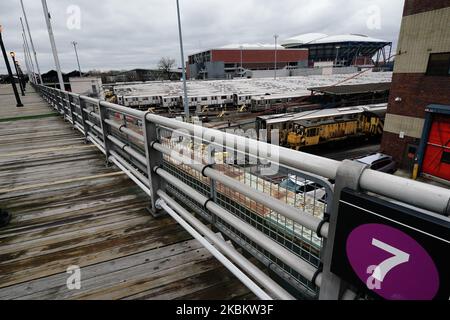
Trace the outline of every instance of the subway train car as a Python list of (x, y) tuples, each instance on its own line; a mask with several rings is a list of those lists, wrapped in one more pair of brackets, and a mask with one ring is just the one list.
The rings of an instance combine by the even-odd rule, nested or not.
[(280, 145), (299, 150), (308, 146), (312, 146), (334, 141), (347, 139), (351, 137), (375, 137), (383, 135), (384, 121), (387, 109), (387, 104), (373, 105), (334, 109), (324, 109), (299, 113), (294, 113), (279, 115), (265, 116), (257, 118), (257, 131), (264, 129), (268, 131), (266, 136), (271, 137), (272, 130), (278, 130), (279, 133)]

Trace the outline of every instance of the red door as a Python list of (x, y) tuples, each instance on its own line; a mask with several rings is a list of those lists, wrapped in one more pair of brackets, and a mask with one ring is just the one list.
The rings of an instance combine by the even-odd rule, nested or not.
[(423, 171), (424, 173), (450, 181), (450, 117), (446, 116), (438, 116), (434, 117), (425, 154), (423, 166)]

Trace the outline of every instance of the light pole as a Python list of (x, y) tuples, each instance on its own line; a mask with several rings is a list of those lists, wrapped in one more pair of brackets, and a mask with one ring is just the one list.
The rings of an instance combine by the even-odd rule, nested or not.
[(22, 96), (25, 96), (24, 88), (23, 87), (23, 83), (18, 70), (16, 58), (15, 60), (15, 52), (10, 52), (11, 57), (13, 61), (14, 66), (16, 73), (18, 81)]
[(274, 74), (274, 78), (276, 81), (277, 77), (277, 51), (278, 49), (277, 40), (279, 36), (280, 35), (275, 34), (274, 36), (275, 42), (275, 57)]
[(23, 33), (22, 34), (24, 40), (26, 51), (26, 55), (28, 56), (31, 63), (31, 69), (33, 76), (32, 80), (30, 77), (30, 81), (34, 82), (32, 83), (37, 83), (37, 79), (35, 78), (36, 72), (35, 74), (34, 64), (30, 54), (28, 42), (22, 18), (20, 16), (20, 20), (22, 28)]
[(31, 48), (33, 52), (36, 66), (40, 82), (41, 85), (43, 85), (43, 82), (41, 74), (36, 52), (31, 34), (30, 29), (28, 22), (27, 17), (23, 3), (23, 0), (20, 0), (23, 13), (25, 21), (26, 26), (27, 26), (28, 33), (30, 40)]
[(31, 80), (34, 84), (38, 83), (36, 76), (36, 73), (34, 67), (33, 60), (31, 56), (30, 50), (28, 44), (25, 34), (23, 34), (24, 39), (24, 43), (26, 51), (26, 55), (28, 56), (29, 63), (31, 66), (32, 78), (30, 78), (30, 82)]
[(18, 73), (20, 77), (21, 82), (24, 92), (26, 92), (26, 85), (25, 76), (18, 60), (16, 60), (17, 70), (18, 68)]
[(242, 78), (244, 74), (243, 71), (243, 47), (241, 44), (240, 49), (240, 60), (241, 72), (241, 76)]
[(55, 41), (51, 23), (51, 17), (48, 11), (46, 0), (41, 0), (42, 2), (43, 9), (46, 22), (50, 41), (53, 53), (55, 65), (58, 76), (60, 88), (60, 90), (65, 91), (65, 87), (64, 82), (61, 71), (60, 63), (59, 60)]
[(184, 111), (186, 119), (186, 121), (188, 121), (190, 116), (189, 113), (189, 106), (187, 90), (186, 76), (186, 72), (184, 58), (184, 52), (182, 35), (181, 20), (180, 11), (179, 0), (176, 0), (177, 9), (178, 23), (179, 34), (180, 48), (181, 55), (182, 73), (183, 82), (184, 100)]
[(72, 44), (74, 47), (76, 57), (78, 66), (78, 70), (79, 70), (80, 77), (82, 77), (82, 75), (79, 59), (77, 49), (77, 42), (73, 41)]
[(342, 48), (340, 46), (336, 46), (337, 51), (336, 54), (335, 66), (339, 65), (338, 64), (339, 53), (339, 49)]
[(11, 80), (11, 82), (16, 100), (16, 107), (23, 107), (23, 105), (20, 99), (20, 98), (14, 79), (11, 69), (10, 65), (6, 51), (3, 41), (2, 35), (3, 29), (2, 31), (2, 27), (0, 24), (0, 45), (1, 49), (5, 62), (9, 77)]
[(29, 70), (31, 70), (28, 58), (27, 51), (25, 43), (23, 43), (23, 48), (25, 59), (25, 63), (27, 71), (28, 77), (28, 81), (33, 81), (32, 78), (31, 71)]

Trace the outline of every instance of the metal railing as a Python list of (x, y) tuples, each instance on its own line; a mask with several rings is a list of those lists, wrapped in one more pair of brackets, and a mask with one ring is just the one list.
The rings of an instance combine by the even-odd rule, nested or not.
[[(113, 163), (122, 170), (149, 196), (151, 210), (154, 215), (168, 213), (196, 238), (203, 237), (219, 251), (209, 250), (253, 292), (262, 299), (318, 298), (331, 299), (339, 297), (335, 276), (329, 270), (335, 230), (333, 218), (336, 213), (341, 189), (348, 187), (372, 193), (440, 214), (450, 215), (450, 191), (445, 189), (373, 171), (350, 161), (339, 162), (275, 146), (240, 135), (214, 130), (113, 104), (103, 101), (43, 86), (35, 86), (44, 98), (76, 129), (84, 135), (86, 142), (92, 142), (106, 157), (107, 163)], [(221, 234), (244, 251), (239, 252), (214, 234), (211, 229)], [(346, 290), (344, 298), (354, 298), (352, 291)]]

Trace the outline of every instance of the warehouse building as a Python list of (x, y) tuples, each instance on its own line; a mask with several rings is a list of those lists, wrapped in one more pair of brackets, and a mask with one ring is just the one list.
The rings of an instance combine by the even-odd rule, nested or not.
[(386, 63), (390, 60), (392, 43), (385, 40), (372, 38), (365, 35), (354, 34), (329, 36), (321, 33), (310, 33), (300, 35), (287, 39), (280, 44), (287, 49), (307, 49), (309, 53), (309, 65), (313, 67), (315, 63), (324, 61), (333, 62), (338, 66), (371, 66), (375, 65), (380, 61)]
[(450, 180), (450, 0), (418, 1), (406, 0), (399, 41), (396, 60), (382, 145), (382, 151), (391, 155), (398, 161), (403, 168), (445, 180)]
[(264, 71), (278, 69), (287, 69), (287, 67), (306, 67), (308, 64), (308, 49), (286, 49), (279, 45), (276, 50), (274, 45), (254, 44), (243, 44), (241, 45), (230, 45), (197, 53), (189, 56), (188, 65), (188, 78), (193, 79), (229, 79), (237, 77), (248, 77), (247, 72), (254, 71)]

